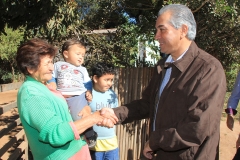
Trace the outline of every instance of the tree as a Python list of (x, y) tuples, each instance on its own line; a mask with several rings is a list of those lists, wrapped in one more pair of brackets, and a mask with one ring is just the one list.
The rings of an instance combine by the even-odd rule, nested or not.
[(16, 29), (19, 27), (26, 27), (25, 38), (30, 38), (36, 36), (48, 39), (52, 43), (55, 41), (61, 41), (65, 37), (73, 33), (76, 29), (76, 27), (80, 25), (80, 20), (78, 10), (78, 3), (73, 0), (63, 1), (65, 0), (51, 0), (47, 1), (41, 0), (20, 0), (22, 1), (14, 0), (0, 0), (2, 4), (0, 8), (0, 31), (4, 32), (4, 24), (8, 24), (9, 27)]
[(239, 68), (237, 64), (239, 64), (240, 57), (239, 52), (240, 54), (239, 36), (240, 38), (240, 18), (238, 13), (240, 12), (240, 1), (238, 0), (235, 1), (231, 0), (219, 0), (213, 1), (207, 0), (203, 1), (187, 0), (172, 0), (167, 3), (181, 3), (185, 4), (190, 7), (193, 13), (197, 23), (197, 36), (195, 40), (199, 47), (203, 49), (220, 60), (223, 65), (225, 69), (227, 78), (229, 83), (228, 84), (228, 90), (231, 90)]
[(0, 58), (1, 64), (2, 64), (0, 68), (1, 78), (0, 82), (13, 82), (16, 78), (15, 70), (16, 68), (15, 58), (17, 49), (18, 46), (15, 44), (20, 44), (23, 39), (23, 30), (21, 29), (14, 30), (6, 26), (5, 29), (5, 31), (7, 35), (2, 35), (0, 38)]
[[(238, 63), (239, 59), (239, 45), (240, 29), (239, 24), (240, 19), (238, 14), (240, 5), (240, 0), (218, 0), (214, 1), (208, 0), (201, 1), (191, 0), (170, 0), (166, 1), (148, 0), (72, 0), (65, 1), (61, 0), (51, 0), (47, 1), (41, 0), (24, 0), (20, 1), (14, 0), (0, 0), (0, 27), (0, 31), (3, 31), (1, 25), (6, 24), (14, 29), (20, 26), (26, 27), (25, 38), (30, 38), (36, 36), (46, 39), (51, 43), (58, 46), (66, 39), (72, 37), (78, 37), (84, 40), (90, 46), (88, 51), (89, 55), (87, 64), (91, 64), (91, 61), (100, 60), (112, 61), (119, 66), (132, 66), (136, 65), (137, 57), (136, 39), (140, 37), (146, 37), (148, 41), (153, 41), (155, 29), (154, 25), (158, 11), (164, 5), (172, 3), (179, 3), (187, 5), (192, 11), (197, 22), (197, 36), (195, 40), (200, 47), (220, 60), (226, 70), (226, 74), (230, 69), (232, 64)], [(110, 38), (110, 41), (105, 39), (103, 35), (90, 35), (85, 34), (95, 29), (105, 29), (108, 28), (117, 28), (116, 34)]]

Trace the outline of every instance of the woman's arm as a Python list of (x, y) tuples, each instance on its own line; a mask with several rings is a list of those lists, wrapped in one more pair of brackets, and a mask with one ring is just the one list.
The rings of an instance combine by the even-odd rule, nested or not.
[(78, 120), (73, 122), (75, 125), (79, 134), (83, 133), (85, 130), (91, 127), (96, 124), (101, 123), (102, 123), (103, 119), (103, 117), (101, 116), (99, 111), (97, 111), (92, 114), (84, 117)]

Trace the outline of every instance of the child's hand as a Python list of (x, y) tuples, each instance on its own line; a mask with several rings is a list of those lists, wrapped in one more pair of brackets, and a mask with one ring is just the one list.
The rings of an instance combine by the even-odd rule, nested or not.
[(91, 115), (91, 108), (89, 106), (85, 106), (81, 111), (82, 112), (79, 112), (78, 116), (81, 116), (83, 118), (89, 115)]
[(52, 82), (48, 83), (48, 85), (51, 89), (56, 90), (57, 88), (57, 86), (55, 82)]
[(89, 102), (93, 101), (92, 100), (92, 92), (89, 90), (87, 90), (85, 96), (86, 96), (86, 100)]

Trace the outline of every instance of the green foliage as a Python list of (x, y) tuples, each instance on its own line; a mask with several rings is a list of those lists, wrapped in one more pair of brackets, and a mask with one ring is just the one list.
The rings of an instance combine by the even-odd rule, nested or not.
[(30, 30), (26, 30), (25, 34), (26, 38), (31, 38), (35, 36), (47, 39), (48, 41), (52, 43), (56, 42), (60, 42), (75, 33), (78, 32), (78, 27), (81, 27), (81, 24), (80, 15), (78, 11), (78, 4), (73, 0), (69, 1), (65, 1), (54, 0), (50, 1), (40, 1), (38, 2), (47, 3), (49, 6), (49, 10), (45, 9), (43, 3), (41, 6), (41, 10), (43, 10), (44, 17), (46, 18), (44, 23), (37, 23), (32, 25), (26, 24), (28, 29)]
[(226, 71), (225, 70), (227, 82), (228, 83), (227, 90), (229, 92), (231, 92), (233, 88), (236, 78), (240, 68), (240, 64), (238, 63), (234, 63), (236, 64), (232, 64), (231, 68)]
[(80, 19), (78, 11), (78, 4), (73, 0), (68, 1), (58, 0), (51, 0), (47, 1), (43, 0), (20, 0), (22, 1), (14, 0), (6, 0), (6, 2), (0, 6), (0, 31), (5, 32), (2, 25), (7, 24), (10, 28), (16, 29), (20, 26), (26, 27), (25, 36), (26, 39), (31, 38), (35, 36), (48, 39), (50, 42), (59, 41), (63, 40), (63, 38), (68, 36), (77, 30), (76, 28), (80, 25)]
[(6, 82), (13, 82), (15, 78), (15, 71), (16, 67), (15, 58), (18, 45), (20, 44), (23, 39), (23, 33), (22, 29), (14, 30), (12, 28), (8, 28), (6, 25), (5, 30), (5, 31), (7, 35), (1, 35), (0, 38), (0, 59), (2, 66), (1, 64), (0, 71), (1, 78), (0, 82), (3, 81), (3, 83)]
[[(152, 0), (148, 1), (142, 0), (71, 0), (67, 1), (59, 0), (52, 0), (48, 1), (40, 0), (23, 0), (19, 1), (15, 0), (0, 0), (0, 31), (4, 33), (4, 29), (5, 24), (14, 29), (22, 26), (26, 27), (25, 38), (38, 37), (46, 39), (51, 43), (60, 47), (63, 42), (68, 38), (73, 37), (78, 37), (86, 42), (89, 46), (88, 53), (86, 60), (86, 65), (94, 63), (96, 61), (110, 61), (114, 63), (118, 66), (126, 66), (130, 67), (135, 65), (139, 66), (146, 65), (152, 65), (147, 62), (140, 62), (138, 59), (137, 40), (140, 36), (150, 42), (154, 42), (155, 21), (159, 10), (163, 4), (180, 3), (189, 6), (193, 13), (197, 22), (197, 36), (195, 40), (199, 47), (216, 57), (221, 61), (226, 71), (228, 82), (235, 81), (232, 79), (234, 75), (232, 70), (235, 66), (231, 64), (238, 64), (240, 59), (239, 54), (240, 21), (239, 14), (240, 0), (220, 0), (212, 1), (190, 0)], [(105, 34), (85, 34), (97, 29), (106, 29), (108, 28), (117, 28), (116, 34), (107, 34), (107, 39)], [(150, 43), (148, 47), (153, 49), (151, 55), (155, 58), (159, 58), (159, 49)], [(231, 89), (231, 82), (227, 88)]]
[[(25, 40), (34, 37), (38, 37), (46, 39), (50, 42), (60, 47), (63, 41), (72, 37), (78, 37), (85, 40), (90, 47), (88, 51), (89, 55), (87, 61), (88, 62), (97, 60), (100, 61), (102, 60), (111, 61), (118, 66), (134, 66), (140, 63), (136, 63), (138, 51), (137, 47), (139, 35), (153, 33), (153, 30), (145, 31), (148, 27), (145, 23), (152, 24), (151, 28), (154, 29), (153, 25), (156, 17), (155, 11), (160, 7), (155, 8), (156, 6), (162, 4), (160, 1), (156, 2), (155, 1), (147, 2), (143, 0), (137, 1), (136, 0), (132, 1), (127, 0), (121, 1), (103, 0), (105, 1), (95, 0), (75, 0), (67, 1), (57, 0), (45, 1), (41, 0), (33, 1), (25, 0), (21, 1), (7, 0), (1, 8), (0, 17), (2, 21), (15, 29), (20, 26), (26, 27), (25, 34)], [(116, 28), (118, 29), (115, 35), (110, 35), (107, 41), (105, 35), (97, 34), (86, 35), (86, 32), (89, 32), (95, 29), (106, 29), (109, 28)], [(129, 18), (135, 18), (138, 23), (136, 24), (129, 22)], [(140, 15), (144, 12), (144, 16)], [(125, 16), (130, 14), (130, 17)]]
[(138, 44), (138, 29), (135, 25), (131, 24), (128, 23), (120, 26), (117, 28), (116, 33), (112, 34), (96, 34), (82, 35), (86, 41), (89, 47), (88, 54), (89, 55), (86, 59), (86, 64), (89, 65), (96, 62), (97, 61), (105, 61), (114, 63), (117, 66), (121, 67), (126, 66), (130, 67), (135, 65), (136, 58), (138, 53), (137, 42)]
[(6, 31), (7, 35), (1, 35), (0, 38), (0, 58), (1, 60), (5, 60), (10, 62), (14, 62), (14, 60), (16, 53), (18, 45), (23, 39), (23, 31), (20, 29), (16, 30), (10, 29), (12, 28), (5, 27), (5, 33)]
[(84, 11), (88, 13), (86, 14), (85, 14), (83, 19), (84, 25), (86, 30), (100, 29), (104, 29), (115, 28), (127, 22), (127, 21), (123, 14), (122, 9), (122, 8), (119, 1), (111, 0), (103, 0), (105, 1), (97, 0), (86, 0), (89, 2), (87, 2), (83, 0), (78, 0), (79, 4), (86, 4), (84, 5), (88, 8), (87, 12), (86, 10)]
[(240, 58), (240, 47), (239, 43), (240, 31), (240, 19), (239, 15), (240, 9), (240, 1), (226, 0), (207, 1), (185, 0), (170, 0), (166, 2), (165, 0), (166, 4), (171, 3), (180, 3), (189, 6), (192, 11), (197, 22), (197, 35), (195, 40), (199, 47), (219, 59), (225, 69), (228, 85), (228, 90), (231, 90), (237, 74), (239, 67), (235, 64), (239, 64)]
[[(228, 100), (231, 94), (231, 91), (230, 91), (226, 93), (224, 104), (223, 109), (226, 109), (227, 107)], [(233, 117), (237, 120), (239, 120), (240, 116), (240, 103), (238, 103), (236, 110), (238, 111), (236, 115)], [(224, 112), (223, 111), (223, 116), (227, 117), (226, 116), (228, 115)]]

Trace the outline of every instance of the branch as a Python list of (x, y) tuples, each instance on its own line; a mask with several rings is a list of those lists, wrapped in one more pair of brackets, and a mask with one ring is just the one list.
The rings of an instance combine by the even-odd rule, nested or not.
[(127, 6), (124, 8), (135, 10), (150, 10), (154, 9), (154, 7), (150, 8), (143, 8), (131, 7), (127, 7)]
[(202, 28), (196, 33), (200, 34), (199, 33), (204, 30), (209, 26), (206, 26)]
[(194, 13), (198, 11), (208, 2), (209, 2), (209, 0), (205, 0), (205, 1), (201, 4), (202, 5), (195, 10), (191, 12)]

